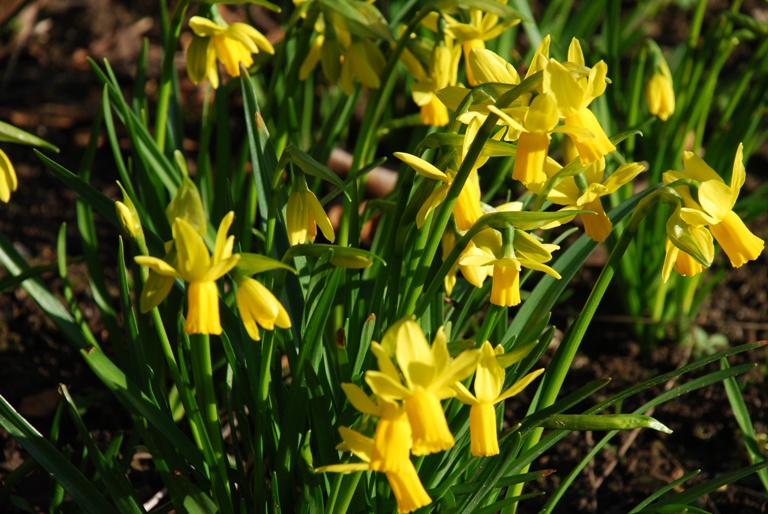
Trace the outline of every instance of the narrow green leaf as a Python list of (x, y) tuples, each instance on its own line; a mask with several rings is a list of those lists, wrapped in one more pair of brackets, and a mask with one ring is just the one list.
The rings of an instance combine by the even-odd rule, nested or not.
[(246, 275), (252, 275), (275, 269), (283, 269), (296, 274), (297, 272), (294, 268), (280, 261), (263, 255), (251, 253), (240, 253), (240, 259), (237, 265), (237, 270)]
[(317, 258), (327, 253), (330, 253), (330, 262), (335, 266), (343, 267), (353, 269), (365, 268), (371, 265), (374, 260), (379, 262), (386, 266), (386, 263), (377, 255), (373, 253), (362, 249), (325, 244), (302, 244), (292, 246), (289, 252), (290, 257), (303, 256), (311, 256)]
[(191, 483), (185, 476), (177, 474), (168, 474), (163, 477), (169, 486), (169, 490), (175, 496), (176, 504), (182, 505), (185, 512), (192, 514), (216, 514), (220, 512), (219, 508), (208, 495), (198, 487)]
[(699, 474), (700, 474), (701, 470), (695, 470), (665, 485), (650, 495), (646, 499), (631, 510), (627, 514), (635, 514), (658, 498)]
[(551, 416), (542, 423), (543, 427), (552, 429), (563, 430), (578, 430), (582, 431), (591, 430), (599, 431), (606, 430), (629, 430), (637, 428), (649, 428), (669, 434), (673, 431), (652, 417), (635, 414), (589, 415), (565, 415), (559, 414)]
[(700, 484), (695, 485), (680, 493), (664, 498), (638, 513), (639, 514), (649, 514), (659, 512), (680, 512), (680, 510), (673, 509), (678, 506), (686, 506), (690, 509), (688, 504), (722, 487), (733, 483), (751, 474), (768, 468), (768, 460), (756, 464), (723, 474), (719, 476)]
[(62, 384), (59, 390), (69, 408), (69, 412), (77, 430), (88, 451), (88, 455), (93, 463), (110, 498), (114, 499), (120, 513), (128, 513), (141, 514), (146, 512), (136, 496), (132, 486), (123, 473), (115, 472), (115, 461), (109, 462), (96, 445), (78, 411), (77, 407), (66, 386)]
[[(745, 446), (750, 457), (751, 462), (755, 464), (766, 460), (762, 454), (755, 438), (755, 433), (750, 414), (738, 384), (735, 378), (731, 377), (724, 380), (724, 384), (727, 395), (736, 420), (742, 433)], [(757, 472), (764, 488), (768, 491), (768, 469), (763, 469)], [(722, 370), (729, 369), (729, 365), (726, 359), (722, 358), (720, 362)]]
[[(322, 164), (309, 155), (293, 145), (288, 145), (283, 152), (289, 156), (291, 161), (307, 174), (329, 182), (344, 190), (345, 184), (340, 177), (326, 166)], [(344, 192), (345, 196), (349, 197), (345, 190)]]
[(0, 141), (5, 142), (35, 146), (48, 149), (58, 153), (59, 152), (59, 148), (48, 142), (32, 134), (18, 128), (10, 124), (0, 121)]
[(439, 0), (433, 3), (434, 9), (443, 11), (456, 8), (475, 9), (488, 13), (494, 14), (502, 18), (512, 19), (516, 18), (521, 20), (528, 21), (520, 12), (511, 7), (496, 0)]
[(31, 425), (25, 421), (1, 395), (0, 398), (0, 425), (24, 447), (37, 461), (44, 468), (55, 477), (72, 497), (85, 511), (95, 514), (114, 512), (114, 508), (94, 485), (62, 454), (50, 443)]

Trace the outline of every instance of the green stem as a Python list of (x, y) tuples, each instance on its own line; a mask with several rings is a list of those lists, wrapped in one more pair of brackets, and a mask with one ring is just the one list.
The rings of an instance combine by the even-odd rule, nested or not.
[[(468, 151), (434, 220), (428, 241), (419, 263), (419, 267), (412, 283), (406, 295), (401, 312), (405, 315), (414, 313), (417, 301), (423, 289), (427, 276), (428, 271), (434, 259), (443, 234), (448, 224), (455, 203), (486, 142), (494, 129), (499, 117), (493, 113), (489, 113), (485, 121), (479, 130)], [(537, 88), (542, 82), (542, 72), (538, 72), (533, 75), (511, 90), (505, 93), (497, 100), (496, 105), (500, 109), (508, 106), (521, 95)]]
[(173, 85), (174, 62), (175, 52), (179, 37), (184, 16), (190, 0), (179, 0), (173, 12), (165, 39), (156, 114), (155, 135), (158, 147), (162, 153), (165, 148), (165, 140), (167, 132), (167, 125), (168, 111)]
[(335, 498), (333, 508), (330, 512), (335, 513), (344, 513), (348, 512), (350, 504), (363, 473), (362, 472), (358, 472), (347, 475), (343, 475), (340, 486), (338, 490), (338, 494)]
[(227, 459), (223, 451), (223, 444), (214, 387), (212, 362), (210, 352), (210, 339), (208, 334), (190, 335), (191, 348), (190, 349), (194, 380), (199, 399), (198, 403), (212, 451), (213, 462), (208, 462), (212, 488), (220, 510), (225, 513), (230, 513), (234, 512), (228, 478)]
[[(539, 399), (535, 407), (537, 412), (554, 404), (585, 334), (604, 295), (616, 271), (620, 266), (620, 262), (640, 224), (653, 205), (659, 201), (677, 206), (679, 202), (678, 196), (674, 190), (666, 186), (656, 190), (641, 200), (609, 257), (605, 266), (598, 278), (589, 297), (577, 319), (568, 330), (552, 361), (544, 376), (541, 386)], [(523, 443), (521, 452), (527, 451), (538, 443), (543, 432), (543, 428), (536, 428)], [(509, 490), (508, 497), (519, 495), (524, 484), (518, 484)]]
[[(396, 81), (395, 68), (410, 36), (417, 28), (423, 19), (431, 12), (436, 1), (433, 0), (418, 11), (402, 34), (388, 60), (381, 77), (382, 87), (372, 95), (370, 102), (375, 108), (367, 109), (361, 127), (354, 151), (352, 164), (350, 170), (350, 175), (355, 176), (368, 160), (377, 132), (377, 127), (384, 112), (388, 107), (390, 97), (394, 89)], [(337, 237), (339, 246), (346, 246), (350, 244), (357, 247), (359, 235), (358, 225), (359, 191), (362, 186), (362, 180), (355, 178), (355, 184), (351, 191), (351, 200), (345, 200), (341, 221)]]

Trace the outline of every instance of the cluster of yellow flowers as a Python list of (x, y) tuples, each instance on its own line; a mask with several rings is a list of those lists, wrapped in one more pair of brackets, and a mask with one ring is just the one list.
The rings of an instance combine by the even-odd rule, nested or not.
[[(512, 104), (498, 108), (492, 96), (475, 97), (468, 109), (458, 114), (457, 120), (466, 126), (461, 147), (443, 170), (417, 156), (403, 152), (394, 154), (422, 176), (441, 183), (420, 207), (416, 220), (418, 228), (444, 199), (483, 121), (492, 113), (499, 117), (493, 141), (514, 144), (515, 156), (512, 178), (565, 211), (591, 211), (580, 216), (587, 236), (600, 243), (606, 240), (613, 228), (600, 200), (633, 180), (646, 166), (639, 163), (625, 163), (606, 177), (605, 157), (616, 149), (588, 106), (606, 90), (608, 69), (603, 60), (588, 68), (578, 39), (572, 39), (565, 62), (549, 57), (550, 37), (546, 35), (540, 43), (523, 79), (541, 73), (541, 84), (534, 92), (521, 95)], [(425, 124), (446, 125), (451, 111), (457, 111), (472, 90), (457, 83), (459, 61), (463, 52), (467, 80), (472, 87), (491, 86), (506, 91), (522, 83), (521, 75), (504, 58), (485, 48), (485, 43), (521, 20), (499, 20), (498, 16), (470, 8), (467, 23), (447, 14), (430, 13), (421, 23), (437, 34), (425, 60), (423, 46), (408, 44), (400, 58), (416, 80), (411, 90)], [(682, 275), (694, 275), (710, 265), (714, 253), (712, 235), (720, 242), (735, 267), (758, 257), (764, 242), (750, 233), (732, 209), (745, 174), (738, 155), (730, 189), (694, 154), (685, 154), (686, 173), (670, 171), (664, 175), (666, 184), (684, 178), (689, 182), (675, 187), (681, 197), (681, 208), (673, 214), (663, 274), (665, 281), (673, 267)], [(367, 88), (378, 88), (385, 61), (375, 39), (392, 40), (383, 16), (368, 2), (350, 2), (351, 11), (336, 10), (321, 2), (296, 1), (302, 16), (314, 24), (314, 38), (300, 68), (300, 79), (306, 78), (320, 62), (327, 80), (339, 83), (348, 95), (356, 77)], [(519, 275), (523, 267), (538, 270), (559, 278), (558, 273), (546, 264), (558, 248), (519, 228), (502, 231), (490, 228), (477, 234), (456, 262), (464, 278), (479, 288), (488, 276), (493, 277), (491, 303), (512, 307), (520, 303)], [(260, 49), (273, 53), (273, 49), (262, 35), (241, 23), (224, 26), (196, 16), (189, 22), (195, 34), (188, 56), (190, 75), (196, 83), (207, 76), (215, 87), (219, 83), (215, 60), (221, 60), (230, 75), (239, 75), (238, 64), (252, 65), (251, 55)], [(290, 195), (286, 213), (291, 245), (315, 240), (318, 225), (329, 242), (334, 240), (333, 228), (318, 200), (299, 180)], [(485, 212), (522, 209), (517, 201), (492, 208), (482, 203), (478, 170), (491, 157), (510, 153), (489, 146), (477, 160), (453, 208), (456, 229), (468, 231)], [(665, 121), (674, 110), (674, 94), (669, 67), (657, 51), (655, 71), (645, 90), (650, 112)], [(563, 166), (548, 155), (552, 134), (564, 133), (563, 163), (579, 160), (579, 173), (558, 176)], [(457, 237), (451, 230), (443, 238), (444, 254), (449, 251)], [(547, 230), (574, 219), (571, 215), (541, 227)], [(455, 279), (455, 270), (445, 280), (449, 295)], [(691, 195), (690, 180), (700, 184)]]
[[(238, 266), (254, 255), (245, 253), (233, 253), (235, 238), (227, 235), (236, 215), (231, 211), (225, 215), (219, 225), (212, 255), (208, 250), (204, 238), (208, 229), (201, 198), (195, 185), (186, 175), (173, 200), (166, 210), (166, 215), (172, 227), (173, 239), (165, 244), (165, 254), (164, 258), (142, 255), (134, 257), (136, 263), (149, 269), (142, 290), (139, 304), (141, 312), (146, 313), (158, 306), (170, 293), (177, 277), (186, 282), (187, 310), (184, 331), (189, 334), (222, 334), (219, 306), (219, 291), (216, 281), (228, 273), (232, 274), (237, 285), (236, 303), (243, 324), (249, 336), (256, 341), (260, 339), (259, 326), (272, 331), (274, 327), (291, 328), (291, 320), (286, 310), (269, 289), (248, 275), (253, 273), (245, 266)], [(118, 217), (124, 229), (145, 253), (144, 236), (138, 214), (126, 194), (125, 202), (115, 202)], [(261, 263), (260, 270), (272, 269), (280, 265), (263, 256), (256, 256)]]
[[(401, 152), (394, 154), (422, 176), (443, 182), (427, 200), (417, 216), (417, 226), (421, 226), (430, 212), (444, 199), (456, 173), (480, 127), (490, 113), (498, 114), (500, 127), (491, 138), (496, 141), (516, 142), (516, 155), (512, 178), (521, 182), (534, 193), (541, 193), (545, 184), (563, 168), (547, 155), (552, 133), (565, 133), (572, 144), (565, 157), (571, 160), (578, 158), (584, 169), (577, 177), (570, 176), (557, 181), (548, 191), (546, 198), (553, 203), (564, 206), (562, 210), (587, 210), (595, 213), (582, 217), (587, 235), (598, 241), (604, 241), (613, 229), (599, 198), (614, 192), (644, 170), (644, 166), (637, 163), (625, 164), (604, 180), (605, 156), (615, 149), (589, 107), (590, 103), (605, 91), (607, 67), (603, 61), (587, 69), (578, 40), (572, 40), (566, 63), (549, 58), (550, 37), (542, 40), (527, 71), (526, 78), (541, 71), (544, 80), (536, 95), (524, 94), (509, 106), (499, 109), (491, 98), (475, 102), (456, 118), (466, 125), (460, 156), (444, 172), (417, 156)], [(474, 286), (481, 287), (487, 275), (493, 277), (491, 303), (510, 307), (520, 303), (519, 276), (522, 267), (539, 270), (558, 278), (558, 273), (546, 264), (558, 246), (539, 242), (538, 238), (522, 230), (515, 229), (506, 233), (490, 228), (478, 233), (459, 259), (461, 274)], [(497, 54), (484, 48), (473, 39), (469, 50), (465, 52), (471, 82), (479, 86), (486, 84), (501, 85), (508, 90), (521, 83), (521, 77), (513, 67)], [(477, 170), (492, 156), (503, 155), (503, 151), (488, 147), (475, 164), (452, 211), (459, 231), (468, 231), (483, 213), (494, 209), (482, 203)], [(435, 93), (448, 109), (456, 111), (472, 91), (461, 86), (448, 86)], [(520, 210), (521, 203), (500, 205), (496, 210)], [(571, 220), (572, 216), (544, 226), (550, 228)], [(449, 293), (453, 277), (448, 278)]]
[[(465, 350), (451, 359), (444, 331), (440, 327), (430, 347), (420, 326), (409, 318), (396, 323), (385, 332), (381, 344), (372, 341), (370, 348), (377, 360), (379, 370), (366, 372), (365, 381), (374, 394), (370, 398), (358, 385), (347, 383), (341, 385), (351, 404), (365, 415), (359, 429), (368, 430), (367, 415), (377, 418), (372, 438), (346, 427), (339, 427), (343, 442), (337, 449), (351, 452), (364, 462), (327, 465), (316, 468), (316, 472), (333, 472), (346, 473), (369, 470), (385, 473), (395, 496), (399, 512), (410, 512), (432, 502), (419, 478), (410, 456), (422, 456), (447, 450), (454, 446), (454, 439), (447, 422), (441, 401), (453, 397), (470, 406), (470, 448), (472, 455), (484, 457), (499, 454), (498, 425), (495, 405), (517, 394), (542, 373), (543, 369), (531, 372), (504, 391), (505, 368), (520, 361), (525, 356), (525, 350), (505, 356), (502, 346), (493, 347), (487, 340), (479, 350)], [(460, 382), (474, 373), (473, 394)]]

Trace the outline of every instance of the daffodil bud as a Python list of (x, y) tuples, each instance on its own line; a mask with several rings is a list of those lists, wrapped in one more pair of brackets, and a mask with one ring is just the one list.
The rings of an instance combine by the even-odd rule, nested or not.
[(181, 184), (177, 191), (175, 196), (166, 209), (166, 216), (170, 225), (172, 226), (177, 218), (181, 218), (192, 226), (199, 235), (204, 236), (207, 232), (207, 221), (201, 197), (199, 191), (194, 183), (188, 176), (184, 176)]
[(348, 251), (356, 249), (350, 248), (339, 247), (334, 249), (333, 257), (331, 259), (331, 264), (335, 266), (342, 267), (349, 269), (361, 269), (369, 267), (372, 265), (373, 261), (369, 256), (362, 252)]
[(115, 204), (117, 216), (123, 230), (130, 235), (131, 238), (136, 239), (138, 232), (141, 228), (140, 223), (134, 220), (133, 212), (123, 203), (116, 200)]
[(289, 196), (286, 208), (286, 218), (289, 241), (292, 246), (304, 243), (308, 237), (312, 243), (316, 239), (318, 225), (323, 234), (329, 241), (334, 242), (335, 236), (332, 225), (320, 202), (312, 192), (307, 189), (305, 183), (296, 185)]
[(0, 149), (0, 200), (4, 203), (9, 202), (11, 193), (16, 190), (18, 183), (16, 174), (13, 165), (4, 152)]
[(143, 230), (138, 213), (132, 201), (120, 182), (117, 183), (123, 194), (124, 202), (118, 201), (115, 202), (116, 213), (122, 229), (133, 239), (143, 244), (144, 238)]
[(658, 64), (650, 80), (646, 83), (645, 96), (650, 113), (665, 122), (674, 112), (675, 108), (675, 95), (673, 85), (673, 81), (668, 67), (663, 58), (659, 55)]

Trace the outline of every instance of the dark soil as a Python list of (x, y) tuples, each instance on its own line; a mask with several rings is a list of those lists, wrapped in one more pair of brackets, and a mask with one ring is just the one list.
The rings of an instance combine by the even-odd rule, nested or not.
[[(143, 36), (151, 40), (150, 61), (159, 62), (159, 20), (156, 1), (78, 0), (33, 1), (15, 20), (15, 31), (0, 32), (0, 118), (42, 136), (62, 149), (56, 160), (71, 170), (77, 170), (95, 113), (100, 109), (101, 89), (87, 65), (86, 55), (99, 62), (106, 57), (127, 85)], [(588, 465), (560, 503), (557, 512), (626, 512), (654, 491), (693, 470), (702, 469), (694, 484), (750, 464), (722, 384), (695, 391), (658, 407), (652, 414), (675, 432), (667, 435), (647, 430), (621, 433)], [(0, 293), (0, 394), (46, 436), (59, 406), (58, 384), (66, 384), (86, 411), (85, 422), (99, 440), (107, 442), (119, 432), (129, 429), (131, 424), (74, 350), (21, 287)], [(78, 255), (74, 194), (61, 185), (28, 148), (2, 145), (17, 168), (20, 186), (9, 205), (0, 205), (0, 230), (34, 266), (56, 263), (56, 235), (62, 222), (67, 222), (69, 256)], [(598, 316), (568, 378), (566, 389), (570, 391), (596, 378), (613, 378), (595, 401), (692, 361), (696, 348), (666, 343), (644, 357), (628, 324), (616, 323), (615, 313), (606, 307)], [(695, 323), (711, 334), (723, 333), (732, 345), (768, 338), (768, 256), (764, 253), (758, 262), (727, 273), (705, 302)], [(46, 511), (52, 484), (46, 473), (32, 466), (19, 476), (28, 453), (0, 429), (0, 483), (0, 512), (12, 512), (26, 507), (36, 512)], [(555, 473), (535, 484), (534, 489), (551, 492), (601, 437), (602, 433), (572, 433), (533, 464), (535, 469), (556, 469)], [(731, 365), (753, 362), (759, 366), (738, 379), (757, 434), (768, 434), (766, 383), (768, 351), (765, 347), (730, 358)], [(704, 497), (699, 507), (717, 513), (768, 513), (768, 502), (759, 480), (753, 475)], [(101, 146), (92, 171), (95, 185), (117, 200), (116, 175), (109, 148)], [(71, 280), (84, 314), (93, 327), (99, 327), (98, 310), (93, 307), (83, 266), (75, 262), (70, 267)], [(130, 476), (146, 498), (159, 488), (145, 462), (136, 459)], [(582, 290), (596, 274), (588, 269), (575, 285), (576, 293), (557, 316), (563, 320), (573, 316), (586, 297)], [(685, 376), (680, 382), (661, 385), (625, 402), (621, 411), (628, 412), (667, 389), (691, 379)], [(82, 448), (71, 425), (65, 420), (59, 439), (78, 462)], [(4, 0), (0, 6), (0, 25), (7, 18), (23, 0)], [(54, 270), (40, 274), (40, 279), (61, 294), (61, 281)], [(524, 414), (525, 396), (507, 403), (511, 418)], [(103, 246), (109, 247), (118, 234), (107, 226), (98, 225)], [(763, 216), (752, 229), (764, 239), (768, 239), (768, 222)], [(520, 512), (535, 512), (544, 501), (532, 500), (521, 505)], [(115, 256), (104, 255), (107, 274)], [(703, 371), (719, 369), (713, 364)]]

